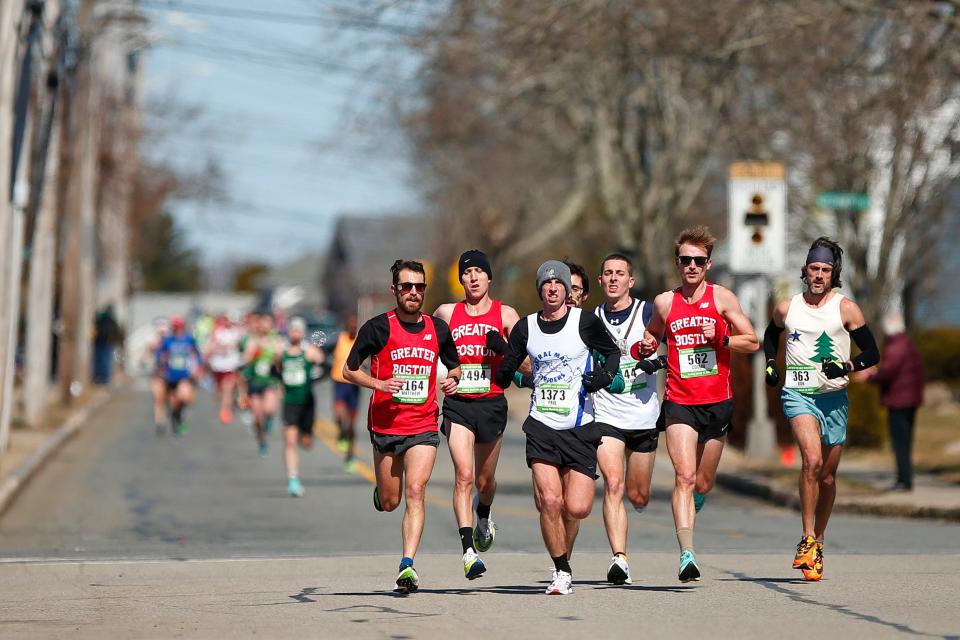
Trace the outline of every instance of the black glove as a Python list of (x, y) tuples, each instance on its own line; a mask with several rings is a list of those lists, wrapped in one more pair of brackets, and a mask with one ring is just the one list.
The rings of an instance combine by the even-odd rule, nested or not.
[(652, 359), (641, 359), (637, 366), (646, 374), (650, 375), (661, 369), (667, 368), (667, 355), (660, 355), (659, 357)]
[(506, 353), (508, 349), (508, 344), (507, 342), (498, 331), (492, 329), (486, 333), (486, 346), (497, 354), (502, 355)]
[(582, 379), (583, 386), (586, 391), (592, 393), (605, 388), (613, 381), (613, 374), (604, 369), (599, 369), (583, 374)]
[(771, 387), (777, 386), (780, 380), (780, 376), (774, 359), (770, 359), (767, 361), (766, 372), (766, 384)]
[(841, 362), (828, 360), (822, 362), (822, 371), (827, 379), (836, 379), (844, 376), (852, 370), (852, 366), (847, 362)]

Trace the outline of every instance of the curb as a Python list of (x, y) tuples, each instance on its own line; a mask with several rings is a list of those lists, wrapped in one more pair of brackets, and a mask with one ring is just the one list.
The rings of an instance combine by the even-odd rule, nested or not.
[(6, 511), (20, 491), (47, 460), (51, 458), (61, 446), (76, 434), (91, 412), (103, 405), (113, 395), (108, 391), (103, 391), (88, 404), (69, 417), (66, 421), (45, 439), (42, 444), (29, 455), (0, 485), (0, 516)]
[[(934, 519), (960, 522), (960, 508), (948, 508), (917, 505), (895, 505), (837, 501), (832, 512), (838, 513), (919, 519)], [(716, 483), (727, 489), (741, 494), (761, 499), (776, 505), (790, 508), (796, 511), (800, 510), (799, 496), (794, 492), (785, 491), (767, 480), (758, 478), (749, 473), (735, 474), (722, 472), (717, 474)]]

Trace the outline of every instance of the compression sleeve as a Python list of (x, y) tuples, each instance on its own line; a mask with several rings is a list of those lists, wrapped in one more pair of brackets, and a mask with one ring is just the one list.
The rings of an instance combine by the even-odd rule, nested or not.
[(850, 335), (861, 352), (851, 360), (854, 366), (854, 371), (859, 371), (873, 366), (879, 363), (880, 357), (879, 350), (874, 337), (867, 325), (864, 325), (850, 332)]
[(777, 325), (771, 317), (771, 319), (764, 333), (763, 343), (763, 347), (766, 360), (776, 359), (779, 346), (779, 341), (781, 333), (786, 329)]
[(386, 345), (389, 335), (389, 321), (384, 313), (369, 320), (361, 326), (354, 344), (347, 358), (347, 366), (350, 370), (357, 371), (366, 359), (380, 352)]

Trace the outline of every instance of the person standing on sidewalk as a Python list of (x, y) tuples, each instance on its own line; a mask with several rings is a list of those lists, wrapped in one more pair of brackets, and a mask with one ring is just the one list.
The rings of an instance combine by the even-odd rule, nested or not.
[(672, 497), (672, 507), (681, 554), (678, 577), (681, 582), (699, 580), (701, 573), (695, 557), (693, 543), (695, 519), (708, 491), (712, 489), (733, 413), (733, 404), (730, 377), (730, 352), (753, 353), (760, 346), (751, 322), (743, 312), (735, 294), (724, 287), (707, 282), (706, 275), (712, 266), (711, 255), (716, 240), (705, 226), (696, 226), (682, 231), (675, 243), (676, 264), (682, 284), (674, 290), (659, 294), (654, 301), (654, 311), (638, 349), (639, 359), (647, 359), (656, 352), (660, 338), (664, 336), (667, 348), (667, 379), (661, 411), (666, 437), (667, 449), (675, 469), (675, 485)]
[[(459, 258), (458, 267), (465, 298), (461, 302), (442, 304), (432, 315), (448, 323), (457, 349), (463, 376), (454, 394), (446, 396), (443, 401), (442, 431), (447, 438), (455, 473), (453, 506), (462, 545), (464, 573), (467, 579), (475, 579), (486, 571), (485, 563), (476, 552), (487, 552), (494, 543), (496, 528), (490, 513), (497, 485), (495, 475), (507, 421), (507, 402), (502, 389), (492, 378), (502, 359), (487, 343), (489, 331), (507, 337), (519, 318), (515, 309), (489, 297), (492, 268), (489, 258), (481, 251), (475, 249), (464, 252)], [(473, 526), (472, 494), (475, 483), (477, 491), (477, 525)]]
[(896, 461), (896, 480), (890, 491), (912, 491), (913, 484), (912, 451), (916, 411), (923, 401), (923, 364), (917, 347), (906, 332), (903, 318), (898, 314), (888, 314), (883, 321), (883, 327), (886, 338), (882, 354), (882, 361), (879, 368), (868, 373), (867, 380), (879, 385), (881, 394), (880, 403), (888, 409), (888, 423), (892, 447)]
[[(571, 289), (571, 272), (567, 264), (549, 259), (537, 271), (536, 284), (543, 310), (518, 320), (511, 334), (508, 347), (495, 378), (502, 388), (509, 384), (523, 359), (529, 355), (533, 366), (530, 412), (524, 423), (527, 465), (531, 468), (543, 539), (556, 568), (546, 594), (566, 595), (572, 593), (572, 573), (567, 552), (565, 519), (580, 520), (588, 516), (593, 504), (600, 433), (594, 423), (592, 394), (612, 383), (618, 371), (620, 352), (596, 316), (567, 306), (566, 301)], [(606, 360), (602, 368), (594, 368), (591, 350), (597, 350)]]
[[(423, 264), (412, 260), (396, 260), (392, 266), (392, 290), (396, 299), (395, 309), (374, 317), (362, 325), (342, 372), (347, 381), (373, 390), (368, 413), (368, 427), (373, 448), (377, 484), (372, 498), (377, 511), (394, 511), (404, 496), (407, 501), (402, 526), (403, 552), (396, 583), (398, 592), (407, 593), (418, 590), (419, 578), (413, 564), (425, 523), (425, 490), (433, 469), (439, 444), (438, 426), (437, 379), (438, 362), (442, 362), (449, 372), (439, 388), (445, 394), (454, 394), (460, 381), (461, 371), (456, 347), (446, 322), (421, 312), (427, 286)], [(370, 358), (370, 374), (361, 370), (361, 364)]]
[[(877, 345), (858, 304), (833, 289), (841, 287), (842, 248), (826, 237), (819, 237), (810, 248), (800, 276), (806, 290), (792, 298), (778, 302), (764, 336), (764, 353), (767, 360), (766, 381), (769, 386), (776, 386), (781, 378), (776, 365), (780, 334), (786, 329), (786, 372), (781, 397), (784, 413), (788, 419), (802, 456), (802, 467), (799, 482), (803, 532), (792, 567), (803, 571), (804, 579), (818, 581), (822, 578), (824, 535), (836, 495), (835, 477), (847, 433), (848, 399), (846, 390), (849, 372), (862, 370), (877, 364), (879, 357)], [(851, 360), (850, 346), (851, 337), (862, 352)]]

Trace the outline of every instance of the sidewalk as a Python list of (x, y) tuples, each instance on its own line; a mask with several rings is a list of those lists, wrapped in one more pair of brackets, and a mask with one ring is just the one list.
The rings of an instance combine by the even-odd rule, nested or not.
[[(870, 515), (912, 518), (933, 518), (960, 522), (960, 486), (948, 483), (931, 474), (919, 473), (915, 475), (913, 492), (890, 492), (885, 490), (893, 481), (893, 468), (875, 455), (847, 452), (841, 461), (837, 478), (838, 491), (834, 511)], [(749, 464), (741, 452), (729, 447), (724, 452), (716, 483), (727, 489), (766, 500), (772, 503), (799, 510), (799, 499), (797, 485), (800, 466), (799, 453), (791, 466)]]

